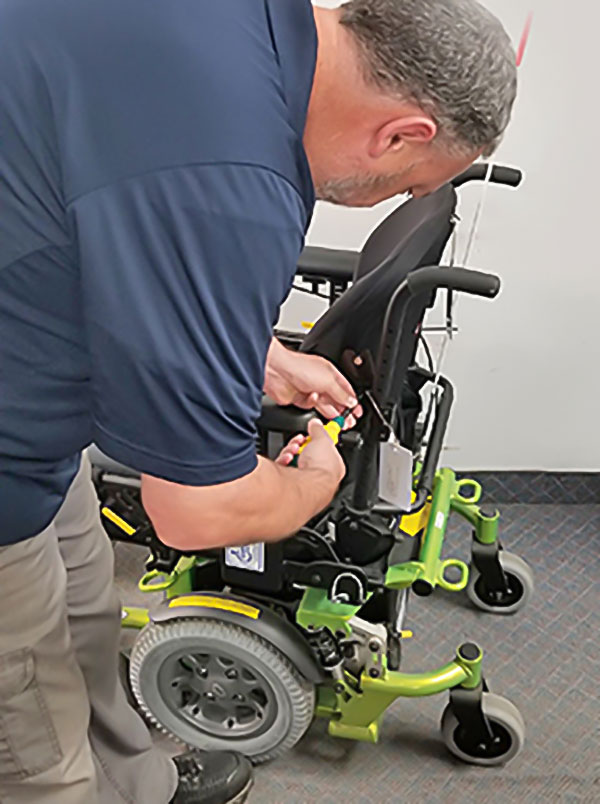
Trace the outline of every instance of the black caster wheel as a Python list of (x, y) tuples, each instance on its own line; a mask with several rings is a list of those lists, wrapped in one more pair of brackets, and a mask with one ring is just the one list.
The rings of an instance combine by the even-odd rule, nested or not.
[(482, 693), (482, 710), (488, 721), (494, 736), (493, 740), (474, 746), (455, 715), (451, 703), (444, 710), (441, 722), (442, 737), (449, 751), (464, 762), (485, 766), (493, 766), (506, 764), (519, 754), (523, 746), (525, 737), (525, 727), (523, 719), (517, 708), (507, 699), (493, 693), (486, 692)]
[(508, 615), (517, 612), (527, 604), (534, 591), (534, 580), (532, 571), (528, 564), (518, 556), (503, 550), (499, 554), (499, 560), (508, 582), (508, 590), (501, 592), (496, 592), (488, 590), (485, 585), (484, 579), (474, 565), (471, 565), (469, 580), (466, 592), (469, 599), (477, 608), (488, 613)]

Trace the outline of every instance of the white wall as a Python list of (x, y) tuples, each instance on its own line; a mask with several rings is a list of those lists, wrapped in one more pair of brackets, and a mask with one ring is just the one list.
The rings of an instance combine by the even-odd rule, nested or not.
[[(587, 0), (528, 0), (486, 0), (486, 5), (500, 17), (516, 41), (520, 36), (528, 7), (535, 12), (532, 34), (520, 77), (520, 94), (512, 124), (495, 161), (522, 167), (527, 179), (518, 191), (491, 187), (470, 263), (474, 267), (498, 273), (503, 278), (503, 293), (493, 302), (463, 297), (458, 304), (459, 335), (453, 340), (444, 370), (456, 385), (457, 399), (447, 440), (447, 461), (458, 469), (600, 470), (600, 261), (597, 254), (600, 225), (598, 150), (599, 101), (596, 81), (600, 67), (600, 6)], [(395, 203), (387, 202), (371, 210), (346, 210), (320, 203), (307, 241), (312, 244), (356, 249)], [(322, 307), (309, 297), (294, 293), (283, 312), (282, 322), (289, 327), (317, 317)], [(473, 186), (462, 189), (463, 238), (481, 190)], [(320, 5), (338, 5), (334, 0)]]

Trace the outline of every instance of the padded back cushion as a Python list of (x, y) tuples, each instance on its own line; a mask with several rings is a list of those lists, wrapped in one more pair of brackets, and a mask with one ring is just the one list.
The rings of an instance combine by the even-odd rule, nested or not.
[[(456, 204), (456, 193), (450, 185), (445, 185), (433, 194), (419, 199), (410, 199), (391, 213), (370, 236), (362, 249), (354, 284), (317, 322), (304, 340), (300, 351), (323, 355), (340, 367), (342, 354), (347, 348), (357, 352), (369, 350), (375, 360), (377, 354), (385, 312), (393, 292), (411, 271), (422, 266), (439, 264), (444, 249), (453, 229), (453, 215)], [(426, 297), (420, 305), (411, 304), (410, 321), (413, 333), (431, 299)], [(402, 347), (414, 355), (417, 340), (416, 335)]]

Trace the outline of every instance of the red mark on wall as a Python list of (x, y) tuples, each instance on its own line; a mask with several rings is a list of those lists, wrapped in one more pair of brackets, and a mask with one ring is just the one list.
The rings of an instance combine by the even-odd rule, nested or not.
[(530, 12), (527, 18), (522, 36), (521, 37), (517, 51), (517, 66), (520, 67), (523, 61), (529, 38), (531, 30), (533, 18), (533, 12)]

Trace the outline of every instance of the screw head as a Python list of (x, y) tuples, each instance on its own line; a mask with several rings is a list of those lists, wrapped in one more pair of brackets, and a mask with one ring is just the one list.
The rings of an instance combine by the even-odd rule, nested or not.
[(369, 648), (372, 652), (376, 652), (378, 651), (380, 647), (379, 642), (378, 642), (374, 640), (369, 643)]
[(379, 671), (375, 668), (371, 668), (369, 671), (369, 673), (370, 677), (374, 678), (378, 678), (379, 676)]

